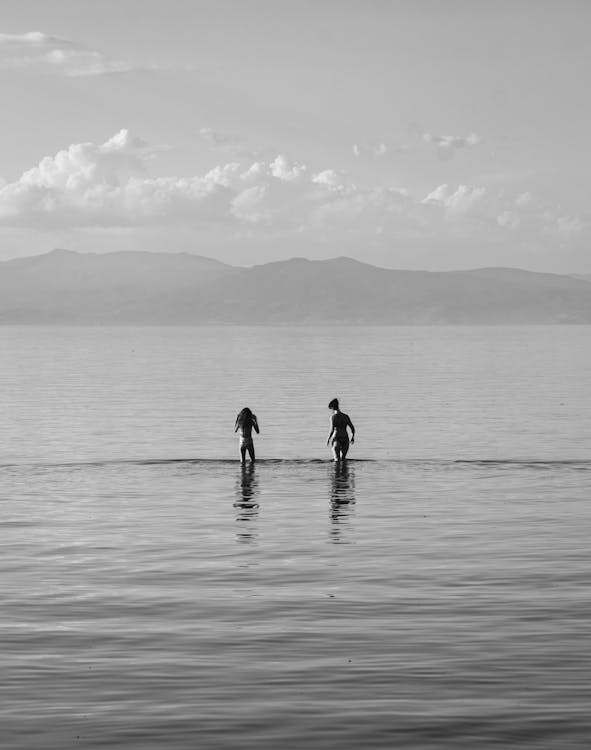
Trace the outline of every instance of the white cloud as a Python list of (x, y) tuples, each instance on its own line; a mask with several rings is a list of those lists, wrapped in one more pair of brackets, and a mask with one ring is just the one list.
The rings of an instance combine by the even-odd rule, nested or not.
[(307, 166), (295, 163), (291, 164), (284, 156), (280, 155), (270, 164), (271, 174), (278, 179), (285, 182), (292, 182), (305, 180), (307, 175)]
[(437, 135), (430, 133), (423, 133), (422, 138), (425, 142), (436, 147), (437, 154), (440, 159), (445, 160), (451, 159), (454, 155), (456, 150), (477, 145), (482, 141), (481, 137), (475, 133), (471, 133), (466, 136), (446, 135)]
[(158, 150), (123, 129), (103, 143), (79, 143), (41, 160), (38, 165), (24, 172), (16, 182), (0, 183), (0, 224), (44, 230), (83, 228), (181, 226), (197, 228), (216, 227), (229, 232), (271, 233), (280, 238), (308, 232), (312, 238), (353, 238), (362, 242), (371, 237), (387, 242), (401, 236), (410, 236), (497, 237), (502, 240), (510, 232), (529, 241), (567, 241), (587, 228), (583, 218), (546, 206), (529, 194), (512, 195), (478, 186), (441, 184), (421, 199), (400, 188), (357, 185), (343, 173), (334, 169), (314, 170), (281, 154), (270, 160), (238, 160), (219, 165), (204, 174), (186, 177), (150, 175), (152, 160)]
[(463, 185), (459, 185), (456, 189), (450, 188), (446, 183), (438, 187), (424, 198), (422, 203), (440, 206), (449, 214), (457, 214), (466, 213), (472, 210), (486, 196), (486, 188)]
[(92, 50), (53, 49), (46, 56), (45, 60), (70, 77), (101, 75), (113, 73), (124, 73), (134, 70), (135, 66), (125, 61), (109, 59), (102, 54)]
[(0, 34), (0, 69), (30, 69), (73, 77), (80, 76), (93, 76), (128, 72), (142, 68), (127, 61), (112, 59), (100, 52), (86, 47), (70, 40), (36, 31), (19, 34)]
[(23, 173), (19, 179), (0, 188), (0, 221), (5, 224), (45, 229), (60, 227), (101, 227), (184, 223), (202, 225), (206, 223), (233, 225), (243, 223), (287, 231), (301, 230), (306, 227), (318, 229), (320, 225), (350, 224), (363, 234), (368, 224), (388, 225), (388, 216), (403, 215), (402, 205), (413, 203), (401, 191), (390, 189), (359, 188), (342, 173), (331, 169), (313, 172), (304, 164), (290, 160), (281, 154), (270, 160), (244, 163), (237, 161), (217, 166), (205, 174), (188, 177), (152, 177), (146, 172), (154, 150), (143, 141), (122, 130), (102, 144), (79, 143), (41, 160), (39, 164)]
[(344, 184), (345, 176), (331, 169), (327, 169), (313, 176), (311, 180), (315, 183), (328, 186), (337, 189)]
[(268, 209), (264, 205), (267, 192), (267, 188), (263, 185), (255, 185), (242, 191), (231, 200), (231, 213), (236, 217), (250, 223), (270, 222), (272, 219), (272, 215)]

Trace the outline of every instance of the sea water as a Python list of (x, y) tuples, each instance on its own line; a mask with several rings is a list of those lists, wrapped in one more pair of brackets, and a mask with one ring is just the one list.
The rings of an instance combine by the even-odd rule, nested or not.
[[(0, 328), (1, 676), (0, 731), (5, 748), (214, 748), (588, 748), (591, 735), (591, 652), (589, 584), (591, 512), (591, 331), (588, 327), (450, 328), (22, 328)], [(348, 463), (338, 467), (328, 460), (328, 401), (337, 395), (358, 429)], [(233, 419), (242, 406), (251, 406), (260, 421), (256, 467), (240, 467)]]

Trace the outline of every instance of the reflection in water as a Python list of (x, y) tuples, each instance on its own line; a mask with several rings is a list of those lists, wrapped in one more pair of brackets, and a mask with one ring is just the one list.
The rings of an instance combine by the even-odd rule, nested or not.
[(254, 541), (257, 536), (256, 521), (258, 517), (259, 506), (256, 501), (256, 497), (258, 493), (258, 484), (255, 473), (255, 467), (253, 463), (241, 464), (240, 474), (236, 483), (236, 499), (233, 506), (237, 509), (236, 520), (239, 525), (237, 532), (237, 541), (248, 543)]
[(355, 479), (354, 468), (346, 461), (334, 463), (331, 478), (330, 511), (331, 528), (330, 533), (331, 540), (335, 543), (351, 543), (349, 539), (345, 538), (344, 532), (348, 525), (355, 503)]

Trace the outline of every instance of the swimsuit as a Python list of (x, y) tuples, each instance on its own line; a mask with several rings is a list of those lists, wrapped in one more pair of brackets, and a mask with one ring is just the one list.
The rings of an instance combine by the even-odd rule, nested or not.
[(342, 451), (343, 450), (348, 448), (350, 443), (348, 435), (344, 434), (339, 434), (334, 437), (332, 441), (332, 445), (340, 447)]

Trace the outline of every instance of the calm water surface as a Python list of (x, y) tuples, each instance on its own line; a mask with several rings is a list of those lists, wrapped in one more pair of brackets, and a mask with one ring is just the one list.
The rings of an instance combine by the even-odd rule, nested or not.
[[(589, 584), (591, 509), (591, 328), (268, 328), (0, 328), (0, 523), (2, 527), (0, 728), (4, 747), (16, 750), (40, 748), (320, 748), (589, 748), (591, 737), (591, 652)], [(345, 468), (327, 461), (328, 400), (337, 394), (357, 426), (358, 438)], [(254, 408), (261, 424), (256, 468), (237, 465), (234, 416), (244, 404)]]

